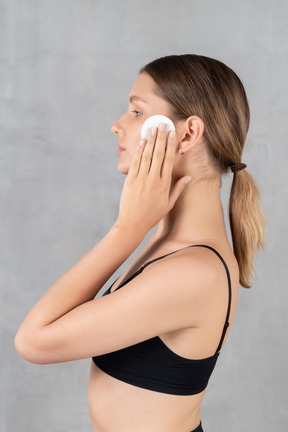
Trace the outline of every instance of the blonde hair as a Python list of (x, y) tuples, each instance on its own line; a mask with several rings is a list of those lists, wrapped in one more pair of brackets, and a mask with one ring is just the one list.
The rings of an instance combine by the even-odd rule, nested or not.
[[(140, 73), (146, 73), (151, 76), (157, 86), (156, 92), (170, 104), (175, 119), (185, 119), (193, 115), (201, 117), (205, 125), (204, 136), (211, 153), (215, 158), (222, 173), (227, 173), (232, 165), (241, 163), (241, 159), (250, 121), (250, 112), (246, 94), (242, 83), (233, 70), (218, 60), (198, 55), (187, 54), (166, 56), (155, 60), (140, 69)], [(265, 233), (265, 217), (261, 206), (259, 190), (254, 179), (245, 169), (234, 173), (230, 195), (229, 214), (234, 253), (238, 262), (240, 277), (240, 284), (246, 288), (251, 287), (250, 278), (254, 276), (255, 272), (253, 265), (255, 254), (263, 248)]]

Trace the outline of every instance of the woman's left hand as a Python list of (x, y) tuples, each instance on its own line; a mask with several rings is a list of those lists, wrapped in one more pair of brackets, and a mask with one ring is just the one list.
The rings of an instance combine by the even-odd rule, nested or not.
[(146, 144), (145, 140), (141, 140), (140, 144), (132, 161), (123, 189), (120, 202), (119, 215), (116, 224), (126, 229), (131, 233), (131, 230), (145, 235), (152, 228), (172, 209), (176, 201), (182, 192), (186, 184), (190, 181), (191, 177), (185, 175), (177, 181), (171, 189), (172, 173), (176, 152), (177, 141), (175, 131), (170, 131), (166, 145), (167, 134), (165, 124), (160, 124), (158, 130), (155, 128), (150, 129)]

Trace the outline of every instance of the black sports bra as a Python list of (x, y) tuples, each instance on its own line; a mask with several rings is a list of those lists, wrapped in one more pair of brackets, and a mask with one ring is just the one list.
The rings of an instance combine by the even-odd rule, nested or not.
[[(218, 347), (214, 355), (210, 357), (196, 360), (185, 358), (175, 353), (163, 342), (159, 336), (155, 337), (125, 348), (106, 354), (93, 357), (94, 363), (102, 370), (109, 375), (117, 379), (138, 387), (163, 393), (178, 395), (192, 395), (202, 392), (207, 386), (211, 374), (215, 366), (229, 324), (229, 320), (231, 304), (231, 281), (228, 268), (223, 258), (216, 250), (209, 246), (205, 245), (193, 245), (187, 247), (204, 247), (209, 249), (215, 253), (221, 260), (225, 268), (227, 274), (229, 294), (229, 298), (227, 312), (224, 326)], [(179, 251), (178, 250), (152, 260), (143, 265), (140, 269), (118, 287), (118, 289), (125, 285), (138, 275), (149, 265), (156, 261)], [(104, 295), (110, 294), (114, 282)]]

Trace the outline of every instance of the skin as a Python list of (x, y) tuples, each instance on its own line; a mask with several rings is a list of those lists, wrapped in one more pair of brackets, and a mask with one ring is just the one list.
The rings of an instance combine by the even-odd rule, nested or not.
[[(239, 278), (237, 263), (227, 239), (220, 197), (221, 175), (210, 155), (203, 136), (204, 126), (202, 120), (195, 116), (179, 121), (173, 118), (169, 104), (155, 93), (155, 83), (147, 74), (139, 74), (129, 95), (138, 97), (131, 100), (127, 112), (112, 126), (112, 130), (119, 138), (118, 146), (124, 150), (119, 153), (118, 170), (126, 175), (120, 202), (118, 218), (106, 236), (84, 257), (57, 281), (36, 304), (25, 319), (15, 338), (16, 349), (26, 360), (41, 364), (68, 361), (95, 356), (129, 346), (158, 335), (171, 350), (184, 357), (194, 359), (206, 358), (214, 354), (218, 345), (226, 316), (228, 297), (227, 278), (223, 265), (214, 253), (204, 248), (183, 248), (195, 244), (207, 244), (219, 251), (227, 263), (232, 278), (232, 299), (230, 323), (233, 319), (236, 306)], [(93, 430), (99, 432), (188, 432), (197, 427), (200, 421), (200, 405), (205, 392), (190, 396), (170, 395), (139, 388), (120, 381), (104, 373), (92, 361), (88, 394)], [(95, 295), (114, 272), (139, 245), (151, 228), (158, 224), (157, 229), (142, 252), (132, 263), (114, 285), (112, 291), (147, 261), (178, 249), (182, 250), (149, 266), (137, 277), (113, 294), (94, 300)], [(169, 135), (166, 147), (167, 131), (158, 130), (139, 146), (141, 126), (147, 117), (160, 113), (171, 118), (176, 126), (176, 136)], [(181, 157), (178, 153), (179, 147), (185, 153)]]

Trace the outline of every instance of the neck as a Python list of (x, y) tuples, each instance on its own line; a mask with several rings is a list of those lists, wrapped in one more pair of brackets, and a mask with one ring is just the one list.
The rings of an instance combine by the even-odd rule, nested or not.
[(173, 208), (161, 221), (155, 234), (158, 241), (164, 240), (168, 242), (183, 244), (216, 240), (223, 237), (227, 238), (220, 195), (220, 176), (213, 180), (191, 180), (182, 193), (176, 202)]

